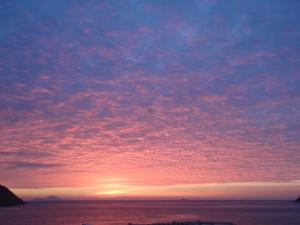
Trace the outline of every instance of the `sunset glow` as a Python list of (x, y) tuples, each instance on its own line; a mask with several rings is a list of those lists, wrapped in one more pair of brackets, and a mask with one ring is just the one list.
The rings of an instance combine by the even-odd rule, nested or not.
[(12, 188), (17, 194), (27, 199), (55, 195), (68, 199), (105, 199), (110, 198), (139, 199), (185, 199), (292, 199), (299, 194), (300, 186), (300, 31), (298, 10), (290, 1), (268, 1), (268, 8), (264, 7), (263, 1), (218, 1), (210, 0), (196, 1), (153, 1), (5, 1), (1, 3), (0, 60), (0, 183)]

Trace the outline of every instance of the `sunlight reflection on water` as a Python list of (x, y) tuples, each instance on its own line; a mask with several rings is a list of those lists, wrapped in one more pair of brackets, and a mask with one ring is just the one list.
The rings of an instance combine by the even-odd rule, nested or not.
[(285, 201), (116, 201), (94, 202), (83, 201), (85, 202), (36, 203), (30, 203), (22, 207), (0, 208), (0, 220), (3, 225), (78, 225), (85, 223), (96, 225), (126, 225), (130, 222), (135, 223), (168, 222), (174, 220), (192, 220), (215, 221), (228, 221), (233, 222), (239, 225), (293, 225), (300, 224), (300, 205)]

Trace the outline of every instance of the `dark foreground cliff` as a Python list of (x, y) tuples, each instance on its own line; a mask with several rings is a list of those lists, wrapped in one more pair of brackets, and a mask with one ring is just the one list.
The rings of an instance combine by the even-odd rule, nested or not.
[(0, 207), (14, 206), (19, 205), (24, 205), (25, 203), (22, 199), (17, 196), (6, 187), (1, 185), (0, 186)]

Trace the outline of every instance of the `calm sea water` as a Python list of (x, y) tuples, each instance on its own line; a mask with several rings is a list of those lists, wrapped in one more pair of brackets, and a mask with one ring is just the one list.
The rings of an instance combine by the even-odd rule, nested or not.
[(230, 221), (240, 225), (300, 225), (300, 204), (293, 203), (286, 201), (105, 201), (93, 202), (83, 201), (85, 202), (29, 203), (24, 206), (18, 207), (0, 208), (0, 225), (80, 225), (83, 223), (90, 223), (94, 225), (127, 225), (129, 222), (138, 223), (165, 222), (175, 220), (192, 220), (215, 221)]

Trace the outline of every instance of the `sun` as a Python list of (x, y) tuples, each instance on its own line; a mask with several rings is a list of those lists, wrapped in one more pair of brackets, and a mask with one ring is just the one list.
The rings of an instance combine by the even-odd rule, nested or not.
[(130, 187), (125, 183), (125, 179), (123, 178), (104, 178), (100, 179), (98, 187), (99, 191), (96, 193), (100, 195), (115, 196), (124, 195), (130, 192)]
[(124, 191), (119, 189), (120, 190), (117, 189), (113, 189), (115, 190), (109, 190), (100, 192), (100, 194), (105, 195), (112, 195), (110, 196), (121, 195), (126, 193), (128, 193)]

